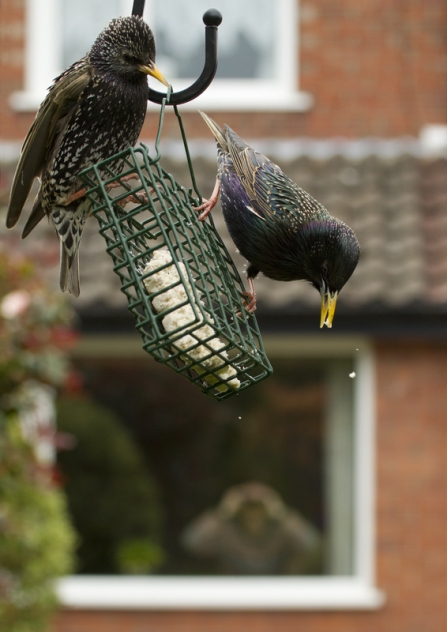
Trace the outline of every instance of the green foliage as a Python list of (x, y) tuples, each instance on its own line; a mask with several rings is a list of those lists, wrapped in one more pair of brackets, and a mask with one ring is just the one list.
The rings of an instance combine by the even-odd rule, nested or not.
[(110, 410), (89, 400), (64, 396), (58, 403), (58, 425), (61, 430), (74, 436), (77, 444), (72, 450), (59, 453), (58, 460), (63, 477), (74, 524), (81, 538), (78, 552), (79, 566), (78, 571), (82, 573), (108, 573), (131, 572), (131, 568), (138, 567), (137, 572), (151, 570), (164, 560), (158, 544), (160, 525), (160, 508), (155, 486), (130, 435)]
[(54, 436), (53, 394), (55, 388), (64, 384), (69, 374), (67, 347), (75, 336), (69, 327), (72, 314), (65, 300), (42, 283), (33, 265), (26, 259), (0, 252), (0, 615), (1, 629), (10, 632), (38, 632), (46, 630), (51, 615), (57, 605), (54, 590), (54, 582), (59, 576), (72, 572), (75, 535), (70, 525), (64, 496), (54, 483), (51, 455)]
[(123, 541), (119, 546), (117, 552), (117, 561), (121, 572), (132, 574), (148, 574), (155, 568), (161, 565), (165, 558), (162, 548), (151, 540), (137, 538)]
[(75, 535), (70, 527), (64, 495), (53, 486), (37, 465), (31, 446), (22, 439), (18, 416), (3, 417), (0, 438), (0, 620), (4, 630), (11, 632), (34, 632), (46, 629), (47, 622), (56, 605), (53, 587), (54, 579), (72, 571)]
[[(10, 256), (0, 250), (0, 397), (9, 395), (27, 380), (32, 379), (55, 386), (62, 386), (69, 374), (69, 363), (67, 357), (67, 350), (77, 336), (71, 328), (73, 314), (65, 298), (58, 292), (54, 292), (41, 282), (33, 265), (26, 259), (15, 256)], [(0, 406), (3, 411), (7, 403), (4, 397)]]

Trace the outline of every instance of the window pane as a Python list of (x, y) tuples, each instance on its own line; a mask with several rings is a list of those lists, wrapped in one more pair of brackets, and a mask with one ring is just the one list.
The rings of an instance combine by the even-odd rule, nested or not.
[(122, 12), (122, 0), (62, 0), (62, 47), (63, 53), (62, 60), (64, 69), (85, 55), (91, 47), (97, 36), (112, 18), (120, 16)]
[[(274, 48), (276, 15), (275, 0), (221, 0), (216, 6), (223, 15), (223, 21), (219, 29), (219, 64), (216, 78), (241, 78), (264, 79), (273, 78), (275, 52)], [(197, 78), (203, 67), (204, 46), (203, 35), (204, 26), (202, 20), (203, 13), (210, 8), (210, 0), (152, 0), (151, 25), (154, 30), (157, 48), (157, 63), (170, 78)]]
[[(352, 572), (352, 494), (353, 434), (352, 401), (353, 397), (352, 362), (348, 360), (318, 359), (274, 360), (275, 372), (271, 378), (231, 399), (219, 403), (206, 397), (184, 380), (165, 368), (146, 360), (124, 359), (77, 361), (90, 397), (113, 413), (130, 432), (143, 454), (151, 479), (157, 487), (163, 521), (162, 562), (155, 572), (171, 575), (197, 574), (294, 575), (348, 574)], [(105, 569), (90, 567), (87, 571), (99, 574)], [(121, 536), (132, 541), (133, 533)]]
[[(273, 79), (275, 74), (276, 62), (275, 34), (277, 29), (278, 7), (274, 0), (246, 0), (242, 3), (238, 0), (221, 0), (217, 7), (222, 12), (224, 19), (219, 29), (219, 63), (216, 78)], [(157, 64), (170, 79), (196, 78), (203, 68), (204, 56), (204, 26), (202, 20), (203, 13), (210, 8), (209, 0), (148, 0), (148, 10), (145, 14), (154, 32), (157, 48)], [(122, 0), (76, 0), (62, 0), (62, 63), (64, 68), (81, 58), (90, 48), (99, 33), (111, 19), (124, 13)]]

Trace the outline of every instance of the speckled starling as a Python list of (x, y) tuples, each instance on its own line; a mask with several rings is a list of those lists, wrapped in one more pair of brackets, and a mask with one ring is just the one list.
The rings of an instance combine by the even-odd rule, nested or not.
[[(166, 85), (167, 81), (154, 64), (155, 48), (153, 35), (147, 24), (139, 17), (131, 16), (112, 20), (97, 38), (88, 54), (56, 78), (39, 109), (35, 120), (26, 137), (14, 179), (6, 223), (9, 228), (16, 224), (35, 178), (40, 176), (40, 187), (22, 236), (26, 237), (45, 215), (49, 217), (59, 237), (61, 250), (60, 275), (60, 288), (78, 297), (80, 290), (78, 249), (84, 225), (91, 211), (90, 204), (78, 176), (81, 171), (135, 144), (143, 124), (147, 107), (148, 90), (147, 75), (151, 75)], [(108, 165), (116, 174), (122, 170), (122, 164), (118, 161)]]
[(218, 168), (216, 186), (210, 199), (198, 208), (203, 211), (198, 219), (203, 220), (215, 205), (220, 191), (222, 211), (229, 232), (239, 251), (249, 262), (247, 273), (250, 289), (246, 294), (249, 299), (246, 306), (249, 311), (256, 310), (256, 297), (253, 279), (261, 272), (269, 278), (280, 281), (307, 280), (321, 293), (320, 326), (332, 326), (338, 294), (353, 273), (359, 260), (360, 248), (353, 230), (341, 221), (332, 217), (324, 207), (285, 175), (278, 166), (246, 144), (232, 129), (225, 125), (223, 130), (205, 114), (201, 114), (217, 140)]

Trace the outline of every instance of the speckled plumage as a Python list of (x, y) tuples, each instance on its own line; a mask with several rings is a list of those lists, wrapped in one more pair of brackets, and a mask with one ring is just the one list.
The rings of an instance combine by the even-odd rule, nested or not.
[[(155, 45), (151, 30), (141, 18), (133, 16), (112, 20), (98, 37), (87, 55), (56, 78), (38, 112), (35, 120), (25, 140), (13, 183), (6, 225), (10, 228), (16, 224), (35, 177), (41, 176), (41, 185), (23, 233), (24, 238), (46, 214), (50, 218), (58, 235), (61, 246), (60, 286), (74, 295), (79, 296), (78, 251), (83, 228), (91, 210), (89, 201), (83, 195), (74, 200), (74, 196), (83, 186), (77, 175), (83, 170), (135, 144), (141, 130), (146, 113), (148, 92), (147, 75), (151, 74), (161, 80), (166, 81), (155, 67)], [(117, 163), (108, 166), (118, 174), (122, 166)]]
[(358, 241), (352, 229), (338, 219), (332, 217), (324, 207), (285, 175), (277, 165), (248, 146), (232, 129), (225, 125), (223, 130), (206, 115), (201, 113), (216, 139), (218, 154), (218, 176), (222, 210), (228, 230), (239, 251), (250, 263), (246, 274), (251, 281), (261, 272), (269, 278), (280, 281), (307, 280), (321, 293), (322, 301), (321, 324), (331, 325), (338, 294), (356, 268), (360, 252)]

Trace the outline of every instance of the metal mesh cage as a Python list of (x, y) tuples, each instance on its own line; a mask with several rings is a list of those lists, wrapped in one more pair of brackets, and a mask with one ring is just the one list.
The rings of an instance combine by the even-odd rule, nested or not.
[[(157, 360), (169, 366), (201, 388), (203, 392), (218, 399), (229, 397), (269, 376), (273, 372), (264, 350), (256, 318), (244, 308), (244, 284), (210, 217), (206, 222), (199, 222), (194, 207), (201, 203), (160, 166), (158, 147), (156, 157), (151, 160), (147, 147), (142, 145), (136, 149), (131, 148), (106, 160), (83, 172), (81, 176), (84, 182), (109, 253), (113, 260), (114, 270), (120, 277), (122, 291), (128, 299), (128, 307), (136, 319), (136, 327), (143, 337), (143, 348)], [(195, 187), (195, 182), (188, 153), (187, 155)]]

